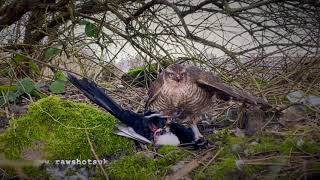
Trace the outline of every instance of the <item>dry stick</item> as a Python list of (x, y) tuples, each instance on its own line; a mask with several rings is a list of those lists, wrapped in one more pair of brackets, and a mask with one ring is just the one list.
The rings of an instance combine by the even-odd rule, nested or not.
[(207, 153), (198, 160), (199, 159), (195, 159), (190, 162), (187, 164), (181, 169), (172, 175), (166, 176), (165, 180), (173, 180), (180, 179), (186, 175), (194, 169), (198, 167), (202, 162), (208, 159), (212, 155), (211, 151), (208, 151)]
[(212, 163), (213, 159), (214, 161), (215, 159), (220, 153), (224, 148), (222, 146), (218, 151), (212, 158), (211, 160), (210, 158), (210, 160), (201, 171), (203, 172), (208, 166), (208, 165)]
[[(88, 134), (88, 132), (85, 128), (85, 131), (88, 142), (90, 146), (90, 148), (96, 160), (98, 161), (99, 159), (94, 149), (91, 141)], [(109, 180), (108, 176), (102, 165), (103, 164), (98, 163), (98, 164), (104, 175), (106, 180)]]

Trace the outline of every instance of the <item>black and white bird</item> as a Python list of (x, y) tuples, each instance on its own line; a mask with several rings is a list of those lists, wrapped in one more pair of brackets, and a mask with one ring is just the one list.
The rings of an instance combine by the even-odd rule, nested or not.
[(79, 80), (74, 76), (68, 73), (68, 80), (75, 86), (84, 93), (84, 95), (88, 98), (94, 103), (103, 108), (115, 117), (120, 120), (123, 125), (117, 125), (117, 131), (114, 132), (118, 135), (128, 137), (143, 143), (146, 143), (158, 145), (186, 145), (191, 147), (196, 148), (204, 146), (204, 142), (195, 142), (195, 137), (193, 132), (191, 128), (187, 128), (180, 124), (173, 122), (167, 125), (167, 117), (155, 112), (148, 111), (148, 112), (142, 114), (136, 113), (132, 111), (124, 109), (110, 98), (103, 89), (98, 87), (95, 83), (86, 79)]

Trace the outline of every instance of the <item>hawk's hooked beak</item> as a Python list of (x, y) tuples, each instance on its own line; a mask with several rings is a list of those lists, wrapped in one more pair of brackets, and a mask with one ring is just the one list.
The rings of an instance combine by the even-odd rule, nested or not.
[(172, 118), (176, 119), (177, 118), (181, 118), (184, 112), (182, 109), (178, 108), (177, 108), (175, 112), (173, 113)]
[(179, 82), (182, 80), (182, 77), (179, 75), (176, 75), (175, 79), (178, 83)]

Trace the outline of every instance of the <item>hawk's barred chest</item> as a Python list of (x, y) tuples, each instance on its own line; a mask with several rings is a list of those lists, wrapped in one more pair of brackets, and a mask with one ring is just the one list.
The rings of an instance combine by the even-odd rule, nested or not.
[(207, 92), (192, 82), (188, 81), (184, 83), (174, 84), (166, 82), (163, 85), (157, 99), (151, 104), (151, 108), (155, 110), (161, 111), (169, 114), (177, 109), (185, 110), (186, 111), (195, 113), (199, 112), (200, 113), (206, 105), (210, 104), (211, 100), (211, 95)]

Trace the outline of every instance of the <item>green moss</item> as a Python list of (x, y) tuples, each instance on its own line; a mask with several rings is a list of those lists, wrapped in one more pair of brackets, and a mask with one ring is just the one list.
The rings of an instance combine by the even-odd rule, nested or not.
[(44, 179), (48, 178), (49, 175), (47, 173), (41, 166), (41, 168), (35, 167), (24, 167), (23, 170), (25, 174), (27, 174), (29, 179)]
[(251, 164), (247, 165), (247, 164), (242, 167), (244, 168), (242, 168), (245, 173), (248, 177), (253, 177), (253, 175), (262, 171), (267, 167), (263, 165), (249, 165)]
[[(152, 64), (143, 66), (139, 66), (129, 70), (128, 73), (124, 74), (121, 78), (129, 84), (131, 84), (138, 87), (146, 87), (146, 85), (150, 85), (151, 82), (156, 79), (157, 76), (159, 72), (158, 69), (158, 63), (154, 63)], [(165, 60), (161, 62), (161, 66), (165, 68), (171, 64), (169, 61)]]
[(133, 152), (134, 144), (131, 140), (111, 134), (116, 123), (116, 119), (112, 116), (104, 112), (93, 106), (59, 99), (61, 98), (51, 96), (40, 100), (30, 105), (28, 113), (24, 116), (18, 119), (12, 119), (9, 127), (6, 132), (0, 135), (0, 152), (3, 152), (5, 158), (15, 160), (28, 158), (25, 152), (32, 151), (41, 151), (40, 156), (35, 159), (45, 159), (49, 160), (64, 159), (94, 159), (87, 137), (86, 131), (97, 155), (101, 158), (107, 156), (114, 156), (119, 153), (124, 154)]
[(189, 154), (187, 151), (177, 147), (173, 146), (164, 146), (159, 149), (158, 149), (157, 153), (163, 156), (157, 160), (157, 164), (161, 172), (161, 174), (166, 174), (164, 173), (170, 170), (172, 166), (176, 164), (183, 159), (185, 159)]
[(254, 154), (271, 152), (272, 151), (277, 151), (280, 153), (285, 154), (289, 154), (296, 151), (301, 151), (309, 153), (315, 153), (320, 152), (320, 145), (312, 140), (312, 138), (293, 136), (288, 136), (283, 138), (279, 137), (265, 136), (259, 136), (260, 140), (258, 144), (253, 145), (251, 144), (247, 145), (247, 147), (249, 154), (253, 155)]
[[(202, 168), (195, 170), (193, 178), (196, 179), (237, 179), (236, 175), (244, 176), (250, 179), (261, 178), (261, 176), (278, 175), (283, 166), (282, 164), (287, 164), (290, 160), (285, 157), (293, 153), (306, 153), (315, 154), (320, 152), (320, 145), (316, 136), (311, 136), (308, 130), (303, 131), (300, 136), (291, 134), (297, 134), (296, 131), (292, 132), (289, 130), (282, 133), (289, 134), (285, 136), (273, 135), (261, 133), (251, 137), (235, 137), (227, 128), (209, 137), (210, 140), (214, 142), (218, 149), (223, 148), (223, 150), (216, 159), (215, 161), (210, 164), (206, 170), (202, 172)], [(274, 159), (270, 158), (265, 162), (268, 163), (280, 164), (281, 165), (270, 166), (253, 164), (255, 165), (245, 164), (241, 165), (241, 174), (238, 169), (237, 171), (236, 164), (237, 157), (241, 157), (241, 159), (258, 159), (265, 154), (273, 154), (277, 154)], [(309, 168), (317, 169), (315, 164), (311, 164)]]
[[(228, 149), (234, 149), (235, 145), (239, 146), (244, 150), (250, 155), (262, 153), (267, 153), (272, 151), (276, 151), (284, 154), (288, 154), (294, 151), (302, 151), (312, 153), (320, 152), (320, 145), (313, 140), (313, 139), (309, 137), (305, 137), (295, 136), (289, 135), (285, 137), (276, 137), (268, 135), (257, 134), (253, 137), (237, 137), (233, 135), (227, 130), (223, 130), (218, 133), (210, 139), (214, 141), (219, 145), (224, 146)], [(257, 140), (259, 139), (258, 143), (251, 143)]]
[(280, 151), (285, 154), (289, 154), (293, 151), (296, 150), (295, 146), (296, 142), (295, 138), (289, 137), (285, 139), (284, 140), (280, 148)]
[(235, 156), (231, 156), (227, 158), (226, 158), (221, 161), (214, 163), (208, 167), (207, 172), (208, 170), (208, 175), (213, 179), (227, 179), (232, 172), (236, 171), (236, 160)]
[(138, 87), (145, 87), (145, 86), (150, 84), (152, 81), (156, 79), (158, 73), (157, 68), (157, 64), (152, 64), (150, 65), (144, 66), (140, 66), (129, 70), (128, 73), (122, 76), (122, 79), (128, 83)]
[(218, 133), (208, 138), (212, 141), (216, 143), (215, 144), (219, 146), (224, 147), (224, 151), (220, 153), (223, 155), (227, 155), (240, 153), (246, 147), (248, 140), (248, 138), (242, 137), (237, 137), (230, 132), (229, 131), (230, 130), (226, 129), (219, 131)]
[(281, 144), (281, 141), (271, 137), (265, 136), (260, 136), (259, 139), (260, 139), (259, 143), (255, 144), (249, 144), (247, 147), (247, 152), (251, 155), (268, 152), (275, 151), (279, 151), (279, 144)]
[(156, 175), (157, 165), (155, 160), (142, 154), (135, 154), (137, 155), (129, 156), (125, 156), (123, 157), (119, 160), (113, 162), (108, 168), (108, 172), (107, 172), (111, 180), (112, 179), (155, 179)]
[[(236, 158), (240, 152), (241, 153), (243, 152), (242, 151), (246, 146), (249, 139), (244, 137), (237, 137), (232, 134), (228, 129), (225, 129), (221, 130), (212, 136), (209, 137), (211, 141), (215, 142), (218, 148), (216, 149), (220, 149), (223, 148), (223, 149), (216, 158), (216, 161), (209, 164), (205, 171), (202, 171), (203, 168), (198, 169), (201, 171), (196, 171), (194, 175), (194, 179), (229, 179), (233, 172), (237, 171), (236, 164)], [(234, 149), (239, 149), (234, 147), (238, 147), (242, 150), (239, 151)]]
[(296, 137), (290, 136), (286, 138), (285, 138), (280, 149), (284, 154), (289, 154), (294, 151), (300, 151), (308, 153), (316, 153), (320, 152), (320, 147), (319, 143), (315, 142), (314, 141), (312, 138), (304, 137)]
[(175, 146), (165, 145), (167, 146), (163, 146), (158, 149), (157, 152), (158, 153), (165, 156), (166, 155), (167, 155), (173, 152), (174, 151), (178, 150), (179, 149)]
[(320, 144), (319, 144), (315, 142), (314, 143), (311, 139), (309, 140), (305, 140), (301, 146), (298, 148), (305, 152), (310, 153), (319, 153), (320, 151)]
[(152, 65), (146, 67), (142, 66), (137, 67), (129, 70), (127, 74), (132, 76), (136, 76), (135, 77), (144, 72), (145, 71), (152, 73), (155, 73), (156, 71), (156, 64), (152, 64)]
[(125, 156), (118, 160), (113, 162), (108, 168), (108, 174), (111, 179), (158, 179), (166, 174), (170, 169), (174, 165), (180, 161), (188, 156), (188, 152), (184, 150), (177, 147), (171, 146), (164, 146), (159, 148), (157, 152), (160, 155), (155, 158), (151, 158), (146, 156), (142, 154), (138, 154), (131, 156)]
[[(236, 167), (236, 162), (238, 155), (242, 156), (252, 155), (267, 152), (274, 151), (278, 151), (281, 145), (281, 141), (277, 142), (274, 137), (270, 136), (258, 135), (258, 134), (254, 137), (237, 137), (232, 134), (228, 129), (224, 129), (219, 132), (213, 136), (210, 137), (212, 141), (213, 141), (222, 148), (223, 146), (223, 151), (219, 155), (220, 159), (208, 166), (207, 172), (196, 172), (194, 179), (208, 179), (209, 176), (212, 179), (232, 179), (233, 174), (238, 171)], [(259, 173), (266, 166), (248, 165), (244, 165), (242, 168), (243, 173), (248, 177), (252, 177), (255, 173)], [(259, 144), (251, 143), (256, 141), (256, 139), (259, 139)]]

